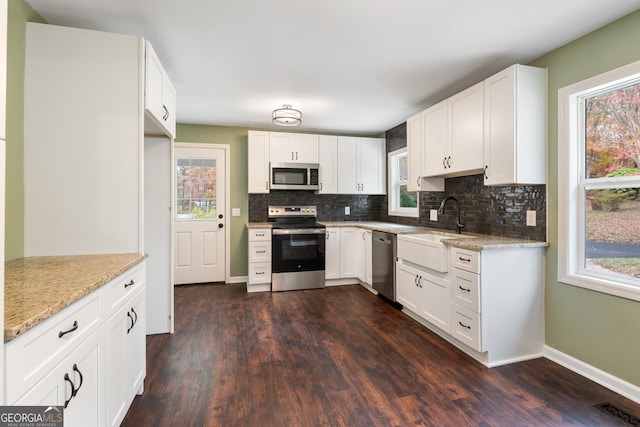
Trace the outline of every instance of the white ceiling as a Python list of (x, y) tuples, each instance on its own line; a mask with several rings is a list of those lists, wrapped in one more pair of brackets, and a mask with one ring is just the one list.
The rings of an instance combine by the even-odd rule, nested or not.
[(177, 91), (177, 117), (179, 123), (211, 124), (275, 130), (271, 122), (271, 111), (286, 102), (303, 111), (303, 124), (296, 128), (277, 128), (352, 134), (379, 134), (405, 121), (408, 117), (514, 63), (525, 63), (640, 8), (640, 0), (439, 0), (35, 0), (26, 0), (48, 23), (143, 36), (152, 43)]

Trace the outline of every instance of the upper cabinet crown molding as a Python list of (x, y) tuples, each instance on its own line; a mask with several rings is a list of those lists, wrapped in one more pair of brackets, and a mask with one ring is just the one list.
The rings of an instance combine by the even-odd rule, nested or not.
[(546, 184), (547, 91), (547, 69), (516, 64), (486, 79), (484, 83), (484, 139), (485, 185)]
[(153, 48), (150, 42), (146, 40), (145, 45), (145, 109), (147, 113), (145, 116), (145, 134), (165, 134), (171, 137), (175, 137), (176, 125), (176, 92), (167, 74)]

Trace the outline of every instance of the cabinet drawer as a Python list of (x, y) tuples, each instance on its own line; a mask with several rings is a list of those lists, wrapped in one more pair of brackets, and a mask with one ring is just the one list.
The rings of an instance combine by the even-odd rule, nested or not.
[(100, 288), (61, 311), (5, 345), (7, 397), (7, 402), (14, 402), (22, 395), (39, 381), (56, 365), (103, 323), (101, 304), (104, 298), (103, 288)]
[(249, 284), (258, 284), (271, 283), (271, 263), (250, 263), (249, 266), (249, 275), (248, 280)]
[(249, 262), (271, 262), (271, 244), (270, 240), (265, 242), (249, 242)]
[(107, 309), (108, 313), (107, 317), (113, 313), (129, 298), (144, 285), (144, 279), (145, 281), (143, 265), (139, 265), (138, 267), (131, 269), (107, 283), (105, 286), (107, 295)]
[(271, 230), (267, 229), (249, 229), (249, 241), (270, 241), (271, 239)]
[(472, 310), (477, 313), (481, 313), (480, 298), (480, 278), (479, 274), (471, 273), (457, 268), (453, 270), (453, 284), (451, 292), (451, 300), (456, 303), (462, 306)]
[(479, 264), (480, 256), (480, 252), (474, 251), (453, 247), (451, 249), (451, 266), (478, 274), (480, 273), (480, 268)]
[(451, 306), (451, 312), (452, 324), (451, 329), (453, 337), (457, 339), (475, 350), (480, 352), (482, 351), (480, 335), (481, 319), (479, 314), (462, 306), (452, 303)]

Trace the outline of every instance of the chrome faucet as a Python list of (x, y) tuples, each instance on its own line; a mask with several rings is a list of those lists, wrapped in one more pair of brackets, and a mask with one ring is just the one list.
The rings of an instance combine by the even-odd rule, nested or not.
[(460, 204), (457, 198), (452, 196), (448, 196), (442, 201), (438, 210), (438, 215), (443, 215), (444, 213), (447, 201), (452, 200), (456, 203), (456, 233), (460, 234), (462, 229), (465, 225), (460, 222)]

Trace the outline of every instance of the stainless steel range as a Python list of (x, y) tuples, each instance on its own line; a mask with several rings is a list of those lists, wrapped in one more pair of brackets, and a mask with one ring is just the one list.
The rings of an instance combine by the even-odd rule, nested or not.
[(316, 222), (317, 215), (316, 206), (269, 206), (268, 218), (272, 226), (272, 291), (282, 291), (321, 288), (325, 287), (325, 227)]

